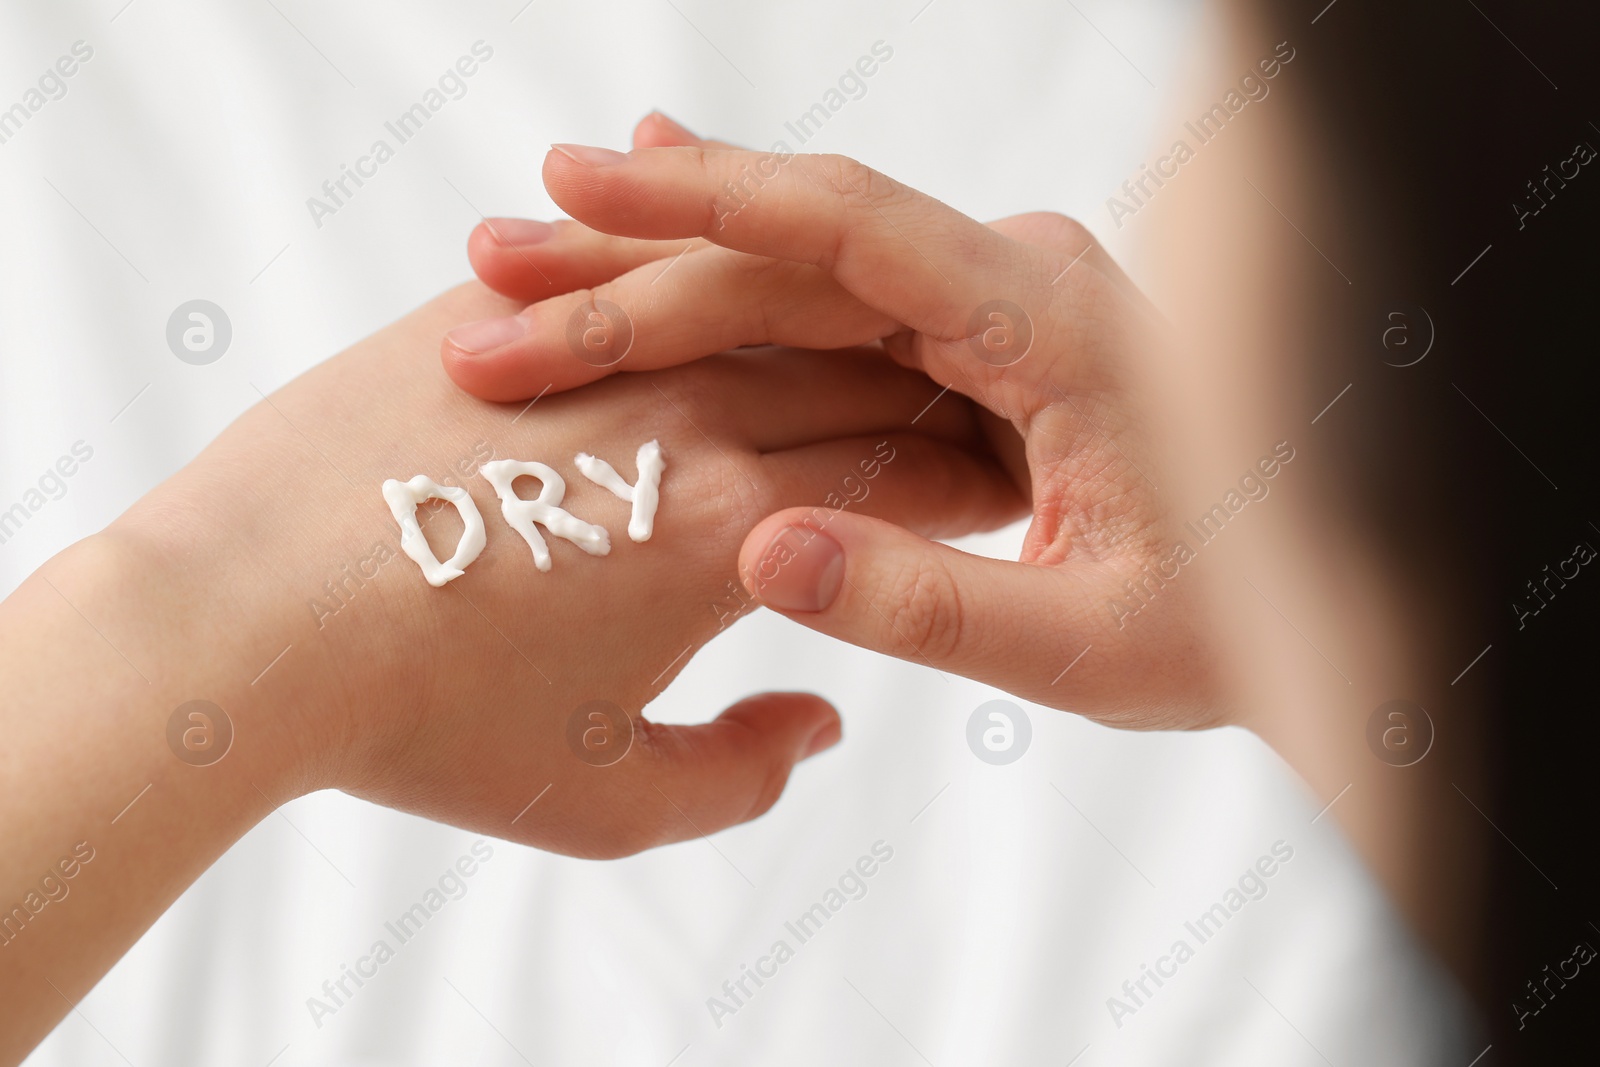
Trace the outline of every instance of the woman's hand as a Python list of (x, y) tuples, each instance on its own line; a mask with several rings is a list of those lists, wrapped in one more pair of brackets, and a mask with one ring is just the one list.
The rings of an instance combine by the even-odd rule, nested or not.
[[(750, 607), (736, 580), (736, 551), (751, 525), (776, 508), (848, 499), (850, 508), (939, 534), (991, 527), (1013, 518), (1022, 500), (986, 459), (972, 411), (943, 401), (918, 419), (939, 391), (922, 377), (859, 354), (748, 352), (514, 406), (488, 405), (455, 389), (435, 360), (436, 338), (453, 323), (511, 312), (514, 305), (474, 284), (456, 290), (271, 394), (112, 526), (52, 559), (0, 605), (0, 670), (9, 694), (0, 715), (0, 824), (8, 827), (0, 854), (0, 1063), (18, 1060), (197, 876), (246, 830), (291, 796), (330, 787), (486, 834), (584, 857), (611, 857), (713, 831), (761, 815), (778, 797), (795, 762), (839, 740), (837, 714), (818, 696), (774, 693), (742, 701), (705, 726), (649, 724), (639, 712), (708, 639)], [(456, 581), (434, 589), (404, 554), (380, 485), (419, 474), (467, 488), (488, 528), (487, 547)], [(567, 510), (610, 531), (612, 550), (602, 558), (548, 536), (553, 568), (541, 572), (478, 469), (491, 458), (545, 462), (565, 478)], [(631, 482), (637, 447), (656, 439), (667, 457), (652, 537), (638, 544), (625, 535), (630, 507), (574, 468), (579, 450), (607, 459)], [(461, 526), (451, 506), (425, 510), (425, 532), (437, 556), (451, 555)]]
[[(799, 693), (751, 698), (704, 727), (665, 727), (644, 722), (639, 712), (708, 639), (742, 610), (734, 567), (738, 546), (752, 525), (776, 508), (852, 498), (851, 509), (945, 534), (995, 526), (1021, 504), (1008, 482), (980, 459), (982, 438), (966, 405), (942, 403), (911, 425), (938, 392), (921, 377), (853, 353), (742, 353), (654, 375), (620, 377), (589, 390), (513, 406), (488, 405), (454, 390), (428, 355), (428, 341), (453, 323), (506, 309), (505, 301), (473, 286), (449, 294), (272, 395), (114, 528), (205, 602), (226, 596), (294, 647), (267, 687), (294, 694), (265, 715), (300, 739), (316, 781), (451, 823), (580, 856), (614, 856), (725, 827), (760, 814), (775, 801), (794, 762), (839, 739), (838, 717), (821, 699)], [(398, 530), (378, 490), (383, 480), (419, 474), (469, 489), (488, 528), (488, 547), (457, 581), (434, 589), (398, 548)], [(476, 468), (489, 459), (538, 460), (565, 477), (565, 509), (611, 531), (611, 554), (598, 558), (546, 533), (554, 567), (541, 573), (526, 542), (501, 518), (499, 500)], [(609, 461), (631, 482), (636, 448), (654, 438), (667, 457), (653, 537), (641, 544), (626, 537), (629, 506), (579, 474), (572, 457), (584, 450)], [(610, 701), (634, 720), (632, 750), (617, 764), (597, 769), (569, 747), (569, 729), (626, 750), (626, 722), (575, 714), (590, 701)], [(427, 530), (439, 559), (453, 552), (461, 520), (444, 504)], [(511, 821), (547, 785), (537, 810)]]
[[(743, 152), (699, 140), (654, 116), (640, 128), (634, 153), (563, 145), (547, 156), (544, 173), (549, 193), (576, 221), (545, 232), (501, 221), (478, 228), (470, 245), (475, 268), (497, 288), (524, 298), (544, 291), (541, 277), (590, 288), (546, 298), (509, 319), (469, 325), (446, 336), (443, 361), (454, 380), (477, 395), (504, 401), (573, 388), (615, 373), (677, 365), (733, 346), (770, 343), (822, 348), (869, 344), (986, 408), (985, 431), (1034, 507), (1020, 565), (968, 556), (880, 518), (847, 512), (810, 537), (801, 511), (779, 510), (757, 525), (741, 549), (743, 579), (765, 604), (815, 629), (872, 649), (925, 662), (1121, 726), (1210, 726), (1222, 721), (1191, 589), (1180, 569), (1200, 545), (1162, 506), (1136, 384), (1138, 365), (1157, 352), (1160, 325), (1142, 297), (1079, 224), (1051, 214), (1022, 215), (985, 226), (848, 158)], [(565, 333), (571, 319), (619, 308), (636, 340), (624, 359), (604, 367), (572, 359)], [(546, 235), (535, 247), (501, 239), (517, 233)]]

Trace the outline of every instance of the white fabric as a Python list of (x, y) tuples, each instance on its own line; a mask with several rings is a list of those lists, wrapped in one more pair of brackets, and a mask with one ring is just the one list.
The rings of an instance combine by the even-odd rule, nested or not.
[[(1130, 736), (1034, 707), (1032, 750), (1010, 767), (979, 763), (965, 743), (966, 717), (994, 691), (832, 643), (768, 615), (721, 635), (651, 710), (669, 721), (699, 720), (757, 688), (820, 688), (844, 709), (845, 744), (799, 770), (777, 809), (751, 826), (615, 863), (578, 862), (498, 842), (466, 887), (334, 1014), (314, 1023), (306, 1001), (369, 948), (478, 838), (330, 793), (300, 799), (260, 824), (182, 898), (28, 1061), (34, 1067), (196, 1063), (253, 1065), (596, 1064), (1283, 1064), (1465, 1064), (1472, 1056), (1457, 993), (1405, 933), (1321, 806), (1268, 750), (1243, 732)], [(94, 457), (0, 549), (0, 592), (174, 472), (257, 397), (467, 275), (463, 241), (479, 211), (552, 218), (537, 172), (550, 141), (622, 145), (637, 117), (658, 106), (700, 130), (766, 148), (827, 92), (879, 40), (894, 52), (806, 148), (851, 153), (982, 218), (1048, 207), (1084, 218), (1119, 254), (1130, 251), (1103, 201), (1166, 137), (1163, 114), (1187, 49), (1206, 36), (1197, 0), (932, 0), (829, 0), (759, 7), (730, 0), (341, 3), (107, 0), (0, 7), (0, 107), (8, 106), (79, 39), (94, 55), (0, 150), (0, 198), (9, 207), (0, 255), (0, 510), (81, 439)], [(1106, 1004), (1279, 839), (1295, 850), (1268, 886), (1118, 1029)], [(494, 51), (452, 100), (319, 229), (305, 204), (480, 39)], [(880, 839), (894, 854), (819, 932), (719, 1029), (706, 1006)], [(233, 323), (231, 350), (208, 367), (174, 359), (163, 332), (173, 308), (196, 297), (221, 304)], [(981, 541), (987, 552), (1015, 552), (1016, 530)]]

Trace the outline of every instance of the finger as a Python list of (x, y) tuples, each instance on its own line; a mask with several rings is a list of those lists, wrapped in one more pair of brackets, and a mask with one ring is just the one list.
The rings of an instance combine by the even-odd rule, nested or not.
[(643, 149), (627, 154), (564, 144), (547, 155), (543, 172), (548, 192), (574, 217), (604, 232), (651, 239), (701, 237), (733, 250), (819, 266), (859, 299), (929, 339), (942, 370), (979, 389), (995, 377), (995, 366), (968, 353), (966, 342), (986, 333), (985, 306), (1006, 299), (1037, 321), (1050, 306), (1050, 283), (1069, 262), (1065, 254), (1018, 242), (860, 164), (838, 156), (792, 156), (683, 147)]
[[(671, 383), (657, 388), (686, 417), (692, 405), (711, 414), (692, 419), (702, 431), (732, 447), (767, 453), (840, 438), (909, 430), (976, 450), (986, 450), (986, 436), (967, 400), (949, 395), (925, 376), (893, 365), (874, 350), (852, 349), (835, 352), (802, 352), (779, 348), (763, 348), (718, 354), (676, 374)], [(709, 394), (719, 398), (714, 408), (691, 399)]]
[(468, 258), (477, 276), (493, 290), (527, 303), (601, 284), (638, 267), (659, 260), (669, 260), (688, 249), (708, 247), (707, 241), (647, 241), (599, 233), (580, 223), (562, 219), (553, 223), (516, 218), (489, 218), (477, 225), (468, 238)]
[[(445, 362), (458, 386), (487, 400), (512, 401), (583, 385), (619, 370), (644, 370), (677, 365), (714, 352), (751, 344), (778, 344), (817, 349), (863, 344), (888, 335), (900, 326), (895, 320), (865, 304), (820, 268), (737, 253), (686, 256), (666, 264), (636, 269), (589, 290), (556, 296), (496, 325), (475, 323), (451, 333), (443, 346)], [(1024, 242), (1071, 246), (1070, 224), (1062, 216), (1038, 212), (999, 221), (994, 226)], [(609, 350), (586, 344), (590, 338), (604, 338)], [(915, 353), (900, 361), (924, 370)], [(592, 324), (576, 334), (571, 325), (575, 320)]]
[(692, 146), (736, 150), (738, 146), (717, 140), (703, 139), (676, 121), (659, 111), (653, 111), (636, 125), (633, 135), (633, 148)]
[(764, 475), (775, 487), (777, 499), (787, 503), (813, 505), (800, 512), (807, 528), (827, 529), (841, 512), (880, 518), (926, 537), (955, 537), (996, 529), (1028, 514), (1028, 501), (1012, 478), (993, 460), (971, 449), (909, 432), (891, 432), (880, 435), (834, 440), (769, 454), (762, 459)]
[(842, 512), (820, 530), (806, 522), (806, 514), (789, 509), (761, 521), (746, 538), (739, 556), (740, 579), (762, 603), (820, 631), (867, 648), (1011, 688), (1025, 669), (1059, 657), (1063, 636), (1074, 628), (1074, 619), (1061, 617), (1060, 605), (1076, 598), (1068, 580), (1055, 570), (984, 559), (932, 542), (880, 519)]
[[(657, 242), (604, 234), (566, 219), (552, 223), (514, 218), (485, 219), (469, 236), (469, 257), (481, 280), (502, 294), (529, 301), (601, 285), (648, 264), (659, 263), (662, 271), (641, 275), (652, 286), (666, 280), (671, 263), (685, 252), (712, 247), (706, 240)], [(818, 270), (774, 260), (759, 267), (765, 291), (787, 293), (786, 306), (805, 309), (805, 319), (838, 312), (827, 303), (856, 300)], [(747, 259), (727, 257), (712, 263), (695, 263), (671, 281), (670, 291), (697, 295), (700, 307), (686, 306), (681, 309), (690, 315), (715, 301), (732, 301), (738, 295), (728, 290), (758, 273)], [(996, 221), (991, 227), (1022, 242), (1051, 248), (1070, 244), (1071, 237), (1060, 229), (1061, 215), (1030, 213)], [(671, 120), (654, 112), (639, 127), (663, 125), (681, 131)], [(777, 333), (754, 343), (800, 344), (810, 337), (792, 341)], [(773, 310), (751, 308), (745, 318), (759, 322), (758, 314), (773, 316)], [(701, 141), (684, 131), (671, 135), (690, 139), (671, 143), (721, 144)], [(608, 290), (603, 296), (631, 304), (625, 293)], [(792, 331), (790, 324), (779, 309), (780, 323)], [(874, 333), (870, 328), (850, 332), (864, 335)], [(887, 317), (875, 316), (870, 321), (888, 323)], [(675, 335), (686, 338), (690, 331), (680, 329)], [(646, 328), (647, 336), (657, 336), (657, 330)]]
[(739, 701), (708, 724), (689, 726), (639, 723), (630, 755), (616, 766), (629, 774), (629, 792), (634, 796), (640, 837), (632, 851), (698, 837), (754, 819), (770, 809), (782, 793), (795, 764), (839, 742), (843, 729), (836, 710), (822, 698), (806, 693), (766, 693)]
[[(498, 292), (526, 302), (596, 285), (645, 263), (677, 256), (686, 242), (652, 242), (601, 234), (577, 224), (508, 218), (487, 218), (473, 230), (468, 243), (468, 257), (478, 277)], [(634, 147), (696, 146), (729, 149), (736, 147), (720, 141), (702, 139), (657, 110), (644, 117), (634, 130)], [(707, 242), (694, 240), (688, 247), (705, 247)]]
[(1117, 263), (1082, 225), (1074, 220), (1055, 212), (1031, 212), (999, 219), (988, 224), (991, 228), (1019, 242), (1070, 256), (1066, 267), (1052, 280), (1052, 289), (1058, 289), (1074, 271), (1082, 272), (1079, 278), (1089, 275), (1104, 279), (1143, 313), (1159, 317), (1158, 309)]
[[(806, 512), (790, 510), (773, 515), (755, 526), (740, 550), (740, 577), (763, 604), (809, 627), (856, 645), (985, 682), (1035, 701), (1115, 721), (1157, 725), (1190, 711), (1203, 669), (1187, 652), (1199, 644), (1181, 629), (1183, 586), (1169, 588), (1152, 597), (1137, 626), (1120, 626), (1106, 606), (1128, 598), (1113, 562), (1091, 562), (1069, 567), (999, 561), (964, 553), (870, 516), (841, 512), (822, 528), (806, 525)], [(1130, 676), (1141, 677), (1141, 692), (1164, 694), (1158, 701), (1129, 706), (1125, 694)]]
[(898, 327), (890, 318), (866, 306), (823, 271), (811, 267), (712, 249), (687, 254), (668, 263), (652, 262), (596, 286), (546, 299), (509, 318), (469, 324), (447, 333), (441, 348), (446, 371), (461, 388), (483, 399), (502, 402), (525, 399), (546, 390), (563, 391), (603, 378), (619, 370), (645, 370), (676, 365), (713, 353), (748, 345), (779, 344), (815, 349), (831, 349), (874, 341)]

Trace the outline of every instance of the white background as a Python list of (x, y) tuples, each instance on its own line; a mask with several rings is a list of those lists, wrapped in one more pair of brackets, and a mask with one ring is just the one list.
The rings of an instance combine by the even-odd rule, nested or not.
[[(1270, 751), (1246, 734), (1125, 735), (1031, 705), (1032, 749), (1008, 768), (981, 764), (965, 746), (966, 717), (995, 691), (838, 645), (763, 614), (721, 636), (650, 710), (664, 720), (695, 721), (758, 688), (818, 688), (843, 709), (846, 743), (800, 769), (776, 810), (753, 825), (613, 864), (576, 862), (500, 842), (467, 888), (337, 1013), (315, 1025), (305, 1001), (368, 949), (476, 838), (331, 793), (298, 800), (261, 824), (196, 884), (43, 1045), (30, 1064), (633, 1064), (1068, 1064), (1463, 1064), (1471, 1058), (1455, 992), (1417, 952), (1321, 807)], [(95, 456), (0, 552), (0, 591), (8, 591), (51, 553), (100, 527), (190, 458), (259, 396), (468, 275), (463, 242), (478, 213), (553, 217), (537, 171), (552, 140), (623, 146), (634, 121), (658, 107), (700, 131), (766, 148), (849, 67), (881, 39), (895, 54), (807, 148), (853, 154), (982, 218), (1048, 208), (1082, 217), (1137, 272), (1137, 221), (1115, 232), (1103, 201), (1176, 127), (1186, 77), (1214, 96), (1202, 73), (1211, 21), (1195, 0), (1028, 2), (818, 0), (779, 8), (715, 0), (450, 3), (110, 0), (94, 4), (10, 3), (0, 10), (0, 109), (14, 102), (79, 39), (95, 56), (0, 151), (0, 509), (11, 505), (80, 438)], [(495, 56), (347, 205), (317, 228), (304, 203), (481, 38)], [(1158, 955), (1279, 839), (1295, 858), (1135, 1015), (1115, 1025), (1105, 1002)], [(895, 857), (734, 1016), (714, 1025), (705, 1001), (761, 954), (878, 839)], [(219, 363), (195, 368), (172, 358), (163, 336), (173, 307), (199, 296), (227, 309), (235, 339)], [(1014, 554), (1019, 531), (986, 539), (983, 551)]]

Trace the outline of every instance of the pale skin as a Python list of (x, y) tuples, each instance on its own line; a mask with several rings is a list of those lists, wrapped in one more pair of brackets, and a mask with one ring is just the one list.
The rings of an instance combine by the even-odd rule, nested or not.
[[(484, 223), (470, 245), (479, 275), (508, 294), (525, 296), (553, 283), (569, 291), (530, 306), (510, 322), (473, 323), (445, 338), (444, 363), (458, 384), (482, 397), (509, 400), (582, 385), (609, 375), (676, 365), (734, 345), (781, 343), (817, 349), (860, 344), (980, 403), (986, 432), (1019, 487), (1030, 493), (1033, 519), (1019, 564), (970, 557), (873, 517), (845, 513), (811, 539), (801, 509), (767, 515), (745, 540), (740, 566), (754, 594), (809, 626), (875, 650), (967, 675), (1029, 699), (1118, 725), (1142, 728), (1191, 728), (1224, 724), (1194, 597), (1184, 583), (1168, 585), (1144, 571), (1168, 558), (1179, 529), (1142, 470), (1153, 462), (1135, 367), (1161, 329), (1149, 306), (1080, 225), (1044, 212), (985, 225), (839, 156), (795, 156), (785, 161), (700, 140), (658, 115), (640, 124), (638, 149), (629, 156), (571, 146), (551, 152), (545, 163), (546, 188), (576, 220), (534, 246), (507, 242), (517, 227)], [(597, 301), (624, 308), (638, 336), (626, 360), (598, 369), (563, 358), (568, 319)], [(1020, 305), (1034, 338), (1025, 356), (974, 349), (973, 314), (997, 297)], [(1160, 595), (1131, 628), (1106, 605), (1128, 598), (1127, 582), (1144, 582)], [(805, 584), (842, 554), (844, 580), (823, 605)], [(746, 200), (731, 200), (725, 190), (754, 172), (764, 184)], [(660, 261), (690, 248), (665, 275)], [(610, 281), (594, 275), (634, 265)], [(790, 537), (805, 541), (806, 552), (791, 552)]]
[[(703, 727), (658, 726), (638, 713), (737, 610), (737, 546), (760, 516), (783, 505), (816, 503), (876, 462), (870, 493), (851, 507), (940, 535), (994, 527), (1016, 516), (1022, 500), (986, 451), (971, 410), (948, 396), (910, 426), (939, 391), (923, 378), (853, 354), (747, 353), (660, 375), (635, 375), (524, 408), (481, 403), (453, 387), (438, 365), (437, 338), (455, 323), (513, 310), (514, 305), (474, 283), (451, 292), (280, 389), (109, 528), (53, 558), (0, 605), (0, 673), (8, 682), (0, 772), (0, 902), (21, 905), (82, 841), (94, 852), (65, 882), (70, 894), (13, 926), (0, 950), (0, 1062), (19, 1061), (202, 871), (281, 802), (329, 787), (475, 831), (574, 856), (611, 858), (756, 818), (778, 798), (794, 763), (840, 740), (837, 712), (813, 694), (766, 694), (739, 703)], [(436, 590), (397, 549), (398, 531), (378, 489), (383, 479), (421, 473), (468, 488), (488, 526), (489, 544), (460, 580)], [(551, 537), (552, 571), (539, 572), (527, 545), (500, 517), (496, 494), (474, 467), (487, 457), (539, 460), (564, 474), (570, 511), (610, 528), (614, 549), (600, 558)], [(632, 480), (634, 450), (656, 437), (668, 458), (653, 537), (640, 545), (626, 536), (629, 505), (580, 476), (571, 461), (580, 450), (606, 457)], [(591, 767), (567, 745), (571, 712), (592, 699), (611, 700), (636, 719), (634, 747), (614, 766)], [(234, 723), (233, 747), (213, 766), (189, 766), (168, 747), (167, 722), (181, 703), (212, 700)], [(334, 614), (324, 583), (364, 569), (380, 542), (395, 550)], [(448, 557), (461, 526), (448, 509), (427, 523), (435, 553)]]
[[(1192, 728), (1234, 723), (1257, 729), (1328, 796), (1366, 759), (1347, 738), (1350, 712), (1282, 717), (1274, 708), (1335, 703), (1296, 663), (1286, 635), (1207, 600), (1212, 578), (1170, 582), (1125, 626), (1105, 606), (1168, 553), (1188, 504), (1209, 494), (1151, 423), (1186, 411), (1150, 365), (1169, 343), (1158, 320), (1082, 228), (1056, 215), (1027, 215), (984, 226), (848, 160), (797, 156), (733, 213), (707, 208), (757, 158), (650, 118), (626, 160), (569, 149), (546, 160), (547, 187), (575, 220), (538, 245), (516, 240), (538, 228), (485, 225), (471, 239), (475, 269), (509, 300), (472, 286), (452, 293), (277, 392), (109, 530), (57, 556), (0, 607), (0, 668), (12, 682), (0, 814), (11, 831), (0, 864), (0, 901), (20, 900), (82, 840), (95, 848), (64, 901), (48, 906), (0, 950), (0, 993), (8, 1005), (0, 1058), (18, 1060), (210, 863), (280, 802), (328, 786), (464, 827), (573, 855), (607, 857), (721, 828), (766, 811), (797, 761), (839, 739), (837, 715), (817, 696), (776, 693), (741, 703), (704, 728), (639, 727), (635, 750), (617, 766), (594, 769), (565, 747), (566, 718), (581, 703), (601, 696), (636, 714), (719, 624), (730, 578), (801, 623), (864, 646), (969, 675), (1033, 700), (1127, 727)], [(454, 588), (430, 589), (405, 559), (388, 563), (321, 627), (306, 602), (394, 529), (375, 487), (384, 477), (449, 476), (485, 440), (498, 458), (536, 459), (565, 469), (573, 511), (612, 528), (615, 554), (596, 560), (558, 541), (553, 572), (540, 575), (482, 479), (465, 478), (490, 527), (490, 546)], [(627, 506), (575, 475), (570, 455), (592, 450), (631, 474), (628, 456), (653, 435), (669, 454), (655, 539), (638, 546), (621, 537)], [(572, 311), (598, 296), (624, 307), (638, 331), (634, 350), (607, 371), (573, 359), (564, 330)], [(224, 706), (238, 730), (233, 750), (215, 767), (190, 767), (166, 747), (171, 709), (198, 697)], [(996, 297), (1021, 305), (1034, 334), (1024, 358), (988, 360), (973, 347), (973, 313)], [(978, 560), (928, 540), (1001, 524), (1032, 510), (1021, 561)], [(815, 507), (886, 440), (896, 452), (867, 499), (815, 529)], [(1420, 905), (1392, 836), (1352, 820), (1356, 840), (1406, 903)], [(1374, 692), (1404, 691), (1409, 665), (1403, 645), (1369, 636)], [(1224, 320), (1207, 339), (1217, 350), (1270, 358), (1263, 334)], [(459, 323), (490, 323), (445, 343), (445, 370), (486, 401), (540, 400), (529, 414), (471, 399), (445, 382), (433, 346)], [(1255, 637), (1283, 647), (1268, 683), (1242, 681)], [(797, 352), (710, 354), (760, 343), (862, 350), (827, 356)], [(1380, 636), (1373, 619), (1345, 608), (1329, 625)], [(1178, 504), (1152, 488), (1177, 471)], [(1272, 255), (1240, 261), (1271, 276)], [(1357, 551), (1351, 574), (1376, 582)], [(1276, 248), (1242, 221), (1235, 233)], [(1413, 795), (1389, 793), (1402, 816)]]
[[(780, 511), (757, 523), (741, 550), (742, 576), (756, 597), (804, 625), (880, 652), (926, 662), (1113, 725), (1164, 729), (1236, 724), (1257, 732), (1305, 777), (1319, 798), (1345, 798), (1334, 815), (1429, 944), (1472, 982), (1477, 825), (1428, 813), (1466, 814), (1450, 784), (1477, 780), (1470, 718), (1415, 768), (1392, 768), (1367, 751), (1366, 716), (1393, 697), (1460, 708), (1441, 659), (1452, 634), (1448, 606), (1389, 572), (1322, 473), (1339, 460), (1312, 451), (1272, 487), (1280, 502), (1206, 549), (1206, 559), (1164, 585), (1148, 581), (1149, 568), (1168, 577), (1183, 518), (1194, 519), (1287, 436), (1307, 444), (1298, 388), (1307, 366), (1282, 344), (1297, 329), (1327, 329), (1317, 310), (1340, 281), (1238, 177), (1240, 167), (1288, 197), (1294, 218), (1314, 210), (1326, 192), (1282, 150), (1304, 129), (1291, 101), (1280, 101), (1150, 209), (1172, 320), (1165, 330), (1084, 228), (1055, 214), (1023, 215), (984, 226), (848, 158), (753, 153), (699, 137), (659, 114), (640, 122), (630, 154), (563, 145), (545, 159), (546, 189), (576, 221), (540, 230), (520, 220), (489, 220), (469, 244), (479, 277), (506, 294), (534, 301), (511, 324), (473, 325), (444, 339), (443, 358), (456, 382), (476, 394), (505, 399), (577, 386), (606, 374), (673, 365), (737, 344), (869, 345), (977, 402), (996, 450), (1031, 499), (1033, 520), (1018, 564), (973, 558), (872, 517), (841, 515), (820, 538), (784, 534), (804, 516)], [(561, 361), (555, 325), (588, 299), (608, 300), (655, 329), (625, 363), (601, 371)], [(997, 369), (973, 355), (973, 308), (1000, 295), (1024, 307), (1035, 333), (1027, 358)], [(1246, 583), (1254, 574), (1357, 674), (1346, 679)], [(1106, 611), (1112, 597), (1129, 604), (1128, 580), (1147, 602), (1133, 619)], [(1241, 47), (1225, 56), (1224, 74), (1251, 69), (1258, 56)], [(845, 578), (817, 594), (815, 579), (839, 556)], [(1406, 620), (1433, 602), (1443, 610)]]
[[(1454, 680), (1481, 647), (1479, 620), (1457, 609), (1460, 575), (1436, 583), (1412, 560), (1386, 558), (1377, 531), (1394, 517), (1368, 514), (1349, 488), (1371, 474), (1328, 432), (1363, 414), (1358, 391), (1383, 388), (1383, 379), (1362, 382), (1314, 426), (1310, 421), (1350, 379), (1299, 349), (1296, 339), (1331, 338), (1355, 366), (1372, 345), (1371, 324), (1346, 313), (1351, 293), (1372, 292), (1394, 237), (1349, 212), (1349, 191), (1340, 188), (1360, 162), (1336, 157), (1305, 94), (1285, 71), (1267, 108), (1205, 148), (1208, 154), (1139, 215), (1153, 239), (1161, 303), (1190, 339), (1186, 357), (1150, 377), (1151, 417), (1167, 428), (1176, 506), (1193, 515), (1237, 469), (1235, 458), (1282, 434), (1304, 442), (1302, 468), (1278, 487), (1278, 501), (1223, 546), (1217, 565), (1200, 573), (1238, 716), (1306, 779), (1319, 804), (1336, 800), (1324, 820), (1336, 819), (1422, 939), (1471, 988), (1481, 981), (1483, 865), (1489, 825), (1468, 800), (1485, 803), (1479, 690)], [(1426, 759), (1396, 768), (1375, 758), (1365, 738), (1368, 719), (1380, 705), (1397, 698), (1422, 704), (1432, 715), (1437, 734)], [(1247, 5), (1227, 5), (1229, 47), (1200, 76), (1196, 99), (1206, 99), (1273, 50), (1278, 37), (1254, 22)]]

